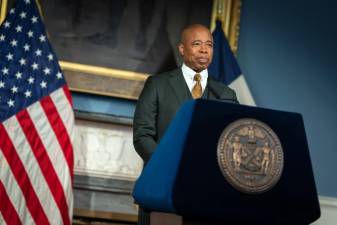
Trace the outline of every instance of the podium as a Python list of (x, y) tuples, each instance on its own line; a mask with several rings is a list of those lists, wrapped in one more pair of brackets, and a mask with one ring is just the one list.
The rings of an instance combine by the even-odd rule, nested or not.
[[(135, 200), (142, 208), (159, 216), (163, 213), (181, 216), (182, 220), (186, 219), (197, 222), (194, 224), (309, 224), (320, 217), (320, 209), (312, 169), (302, 116), (297, 113), (286, 112), (208, 100), (193, 100), (185, 103), (177, 113), (136, 183), (133, 193)], [(227, 168), (221, 169), (219, 162), (219, 140), (228, 126), (241, 119), (252, 119), (267, 125), (277, 136), (282, 147), (282, 162), (280, 175), (270, 188), (259, 192), (243, 191), (235, 186), (223, 173)], [(256, 150), (256, 161), (263, 161)], [(233, 159), (228, 159), (229, 165), (234, 165)], [(260, 133), (261, 141), (265, 137)], [(244, 170), (243, 164), (238, 166)]]

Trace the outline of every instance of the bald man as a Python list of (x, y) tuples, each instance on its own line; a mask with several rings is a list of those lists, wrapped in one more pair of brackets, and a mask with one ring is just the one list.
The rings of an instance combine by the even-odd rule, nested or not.
[[(219, 98), (230, 100), (237, 102), (235, 92), (223, 84), (216, 81), (209, 75), (207, 69), (212, 60), (213, 52), (213, 38), (208, 28), (202, 25), (197, 24), (186, 27), (181, 34), (181, 42), (178, 47), (183, 60), (182, 66), (172, 71), (152, 76), (147, 79), (137, 104), (134, 117), (134, 128), (133, 132), (134, 142), (134, 147), (145, 163), (149, 160), (151, 156), (173, 117), (182, 104), (186, 101), (194, 98), (215, 99)], [(196, 74), (200, 74), (199, 89), (199, 96), (193, 96), (193, 90), (198, 82), (194, 79)]]
[[(149, 77), (146, 81), (136, 107), (134, 118), (133, 129), (134, 146), (146, 165), (169, 124), (180, 107), (186, 100), (201, 98), (208, 99), (222, 99), (231, 100), (237, 102), (235, 92), (223, 84), (216, 81), (209, 75), (207, 69), (212, 60), (213, 52), (213, 38), (208, 28), (202, 25), (195, 24), (185, 28), (182, 32), (181, 37), (181, 42), (178, 47), (183, 60), (182, 66), (172, 71), (167, 72)], [(139, 224), (149, 224), (149, 214), (140, 211)]]

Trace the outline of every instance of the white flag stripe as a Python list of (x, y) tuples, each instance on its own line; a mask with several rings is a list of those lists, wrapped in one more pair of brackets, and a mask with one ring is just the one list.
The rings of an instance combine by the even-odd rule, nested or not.
[[(41, 205), (50, 223), (51, 224), (55, 224), (54, 221), (62, 221), (60, 213), (56, 204), (53, 196), (41, 171), (38, 163), (27, 139), (25, 134), (22, 129), (16, 117), (14, 116), (4, 122), (3, 124), (7, 132), (9, 137), (12, 141), (13, 145), (16, 149), (21, 149), (17, 153), (21, 160), (31, 183), (35, 191), (36, 195), (39, 199), (42, 204)], [(38, 102), (34, 104), (39, 104)]]
[(5, 225), (6, 225), (6, 224), (2, 216), (2, 213), (0, 211), (0, 224), (3, 225), (1, 224)]
[(234, 89), (237, 95), (238, 100), (240, 104), (248, 105), (252, 106), (256, 106), (255, 102), (252, 96), (245, 79), (243, 75), (240, 75), (239, 77), (232, 82), (229, 86), (230, 88)]
[[(74, 128), (75, 130), (74, 123), (74, 116), (72, 106), (71, 106), (65, 93), (63, 88), (61, 88), (57, 90), (50, 94), (50, 96), (56, 108), (65, 127), (67, 131), (69, 137), (72, 143), (74, 140)], [(72, 218), (73, 208), (73, 201), (69, 201), (68, 204), (70, 214), (70, 218)], [(75, 154), (74, 157), (76, 157)], [(73, 194), (72, 191), (71, 194)]]
[[(16, 180), (6, 159), (3, 154), (1, 148), (0, 150), (0, 180), (1, 182), (4, 186), (6, 190), (8, 196), (17, 212), (18, 215), (21, 221), (25, 221), (27, 225), (28, 224), (35, 224), (27, 207), (25, 199), (21, 190)], [(5, 224), (4, 218), (0, 217), (0, 224)], [(0, 215), (1, 217), (1, 212)]]
[(2, 216), (1, 211), (0, 214), (0, 224), (3, 225), (7, 225), (5, 221)]
[(27, 110), (34, 124), (40, 138), (53, 165), (54, 169), (63, 188), (67, 202), (69, 208), (73, 199), (72, 192), (66, 191), (67, 190), (72, 190), (71, 178), (69, 168), (66, 162), (66, 159), (61, 148), (53, 130), (41, 105), (39, 102), (38, 102), (27, 108)]
[(60, 116), (65, 126), (71, 141), (72, 143), (74, 139), (74, 117), (73, 110), (62, 88), (61, 88), (51, 93), (51, 95), (50, 96), (55, 105)]

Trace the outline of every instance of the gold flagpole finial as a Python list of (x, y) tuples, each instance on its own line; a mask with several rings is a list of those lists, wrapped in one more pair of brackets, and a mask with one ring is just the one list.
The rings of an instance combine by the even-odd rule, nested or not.
[(212, 14), (211, 19), (210, 30), (213, 32), (216, 26), (216, 20), (219, 20), (222, 24), (222, 28), (233, 51), (235, 53), (237, 49), (238, 43), (239, 27), (240, 23), (241, 5), (241, 1), (243, 0), (213, 0)]
[(216, 10), (217, 8), (216, 13), (217, 11), (216, 16), (216, 20), (221, 20), (221, 18), (223, 14), (223, 1), (219, 0), (218, 0), (216, 6)]
[[(213, 0), (212, 20), (211, 23), (211, 31), (215, 30), (216, 22), (218, 20), (222, 22), (222, 27), (225, 28), (226, 16), (228, 12), (225, 10), (228, 10), (228, 4), (231, 2), (228, 0)], [(226, 34), (226, 30), (224, 28), (224, 30)]]

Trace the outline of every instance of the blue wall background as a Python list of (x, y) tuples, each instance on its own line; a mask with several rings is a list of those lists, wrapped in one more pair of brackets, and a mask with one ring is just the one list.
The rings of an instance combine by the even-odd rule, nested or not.
[[(318, 192), (322, 195), (337, 197), (337, 1), (291, 0), (278, 1), (262, 0), (249, 1), (244, 0), (243, 4), (240, 31), (238, 57), (239, 63), (258, 106), (281, 110), (298, 112), (303, 115), (305, 124)], [(297, 166), (301, 167), (301, 161)]]
[[(288, 111), (298, 112), (303, 115), (307, 134), (317, 187), (320, 195), (337, 197), (337, 50), (337, 1), (291, 0), (276, 1), (264, 0), (243, 0), (238, 56), (239, 62), (258, 106)], [(132, 118), (136, 102), (122, 99), (73, 93), (75, 110), (94, 112)]]

